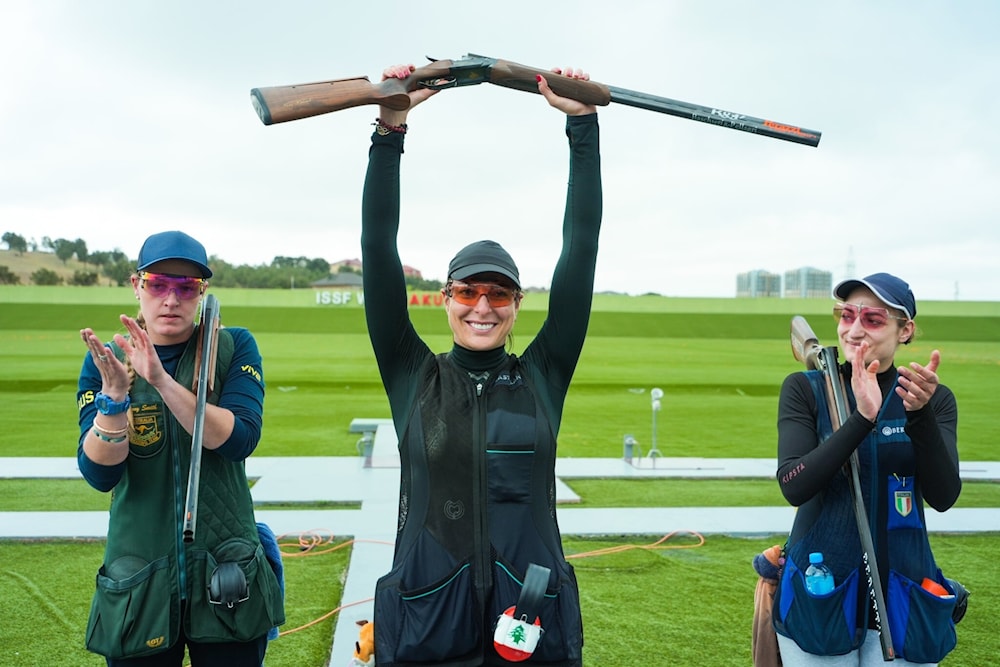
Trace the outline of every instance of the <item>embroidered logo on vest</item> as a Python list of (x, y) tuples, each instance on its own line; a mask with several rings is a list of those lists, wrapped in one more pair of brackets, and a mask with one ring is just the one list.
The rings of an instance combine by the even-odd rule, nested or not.
[(508, 371), (504, 371), (497, 375), (495, 383), (496, 386), (507, 386), (511, 388), (517, 387), (523, 384), (523, 380), (520, 374), (511, 375)]
[(894, 494), (894, 503), (897, 513), (904, 517), (909, 515), (913, 508), (913, 503), (912, 492), (908, 491), (896, 491)]
[(133, 426), (131, 440), (131, 445), (141, 447), (148, 447), (163, 442), (165, 434), (163, 426), (163, 412), (157, 404), (146, 403), (139, 406), (133, 407)]
[(451, 520), (457, 520), (462, 518), (465, 513), (464, 503), (460, 500), (447, 500), (444, 505), (444, 513), (447, 518)]

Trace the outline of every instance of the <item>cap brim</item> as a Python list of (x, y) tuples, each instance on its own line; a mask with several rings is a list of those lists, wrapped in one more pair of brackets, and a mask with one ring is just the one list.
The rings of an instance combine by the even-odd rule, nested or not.
[(835, 297), (841, 300), (846, 300), (850, 293), (859, 287), (864, 287), (868, 289), (881, 301), (888, 306), (903, 312), (911, 320), (913, 317), (908, 308), (901, 304), (895, 302), (890, 298), (886, 296), (884, 292), (875, 285), (863, 279), (849, 279), (840, 283), (835, 287), (833, 292)]
[(136, 267), (138, 271), (143, 271), (154, 264), (164, 261), (173, 260), (177, 260), (184, 261), (198, 267), (202, 274), (202, 278), (211, 278), (213, 274), (210, 268), (202, 263), (183, 256), (165, 256)]
[(485, 273), (495, 273), (503, 275), (512, 281), (516, 287), (520, 288), (519, 279), (508, 270), (495, 264), (482, 263), (478, 264), (473, 264), (461, 267), (457, 269), (451, 274), (451, 278), (460, 280), (464, 280), (472, 276)]

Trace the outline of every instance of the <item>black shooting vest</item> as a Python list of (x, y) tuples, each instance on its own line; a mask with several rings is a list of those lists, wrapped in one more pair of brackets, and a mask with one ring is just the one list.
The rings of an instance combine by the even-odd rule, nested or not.
[[(476, 380), (443, 354), (430, 359), (423, 369), (420, 393), (400, 442), (401, 478), (398, 531), (392, 570), (378, 581), (375, 604), (376, 661), (379, 666), (441, 665), (464, 666), (520, 664), (581, 665), (582, 639), (578, 589), (573, 571), (564, 558), (555, 512), (555, 438), (551, 424), (516, 356), (509, 355), (502, 366)], [(507, 663), (496, 654), (492, 641), (494, 624), (502, 612), (517, 603), (526, 570), (531, 562), (550, 569), (549, 583), (540, 615), (544, 634), (533, 656), (525, 663)]]
[[(859, 478), (886, 603), (881, 622), (889, 625), (896, 654), (916, 663), (938, 663), (957, 643), (951, 615), (956, 600), (939, 598), (920, 587), (925, 576), (950, 589), (931, 552), (926, 529), (923, 500), (916, 474), (916, 462), (912, 443), (905, 432), (906, 414), (902, 400), (895, 392), (895, 383), (885, 398), (874, 428), (858, 447)], [(794, 639), (804, 651), (821, 655), (843, 655), (863, 644), (868, 626), (870, 600), (848, 474), (837, 474), (825, 490), (798, 509), (794, 534), (801, 537), (787, 545), (786, 561), (775, 597), (773, 617), (777, 631)], [(826, 563), (833, 572), (836, 588), (828, 596), (814, 597), (804, 589), (804, 575), (812, 551), (822, 552)], [(826, 396), (826, 382), (821, 371), (807, 371), (817, 405), (817, 434), (821, 444), (833, 432)], [(850, 411), (856, 407), (853, 393), (848, 385), (847, 394)], [(811, 526), (798, 526), (799, 520), (812, 521)]]

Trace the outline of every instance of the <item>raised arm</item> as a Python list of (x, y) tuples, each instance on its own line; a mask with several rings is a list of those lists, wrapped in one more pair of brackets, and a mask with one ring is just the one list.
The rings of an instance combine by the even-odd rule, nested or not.
[[(562, 247), (554, 272), (550, 291), (548, 316), (541, 330), (525, 352), (525, 357), (532, 357), (544, 370), (546, 381), (559, 393), (567, 389), (583, 346), (589, 321), (603, 208), (603, 201), (599, 147), (599, 130), (596, 107), (553, 95), (542, 76), (538, 88), (552, 106), (568, 114), (566, 121), (566, 132), (570, 147), (570, 164), (563, 224)], [(587, 76), (576, 70), (556, 71), (561, 76)]]

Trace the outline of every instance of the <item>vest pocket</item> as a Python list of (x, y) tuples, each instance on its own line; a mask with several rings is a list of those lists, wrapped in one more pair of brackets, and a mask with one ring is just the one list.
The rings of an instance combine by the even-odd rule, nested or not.
[(92, 603), (86, 634), (86, 646), (91, 651), (112, 658), (136, 657), (158, 652), (167, 648), (177, 636), (178, 627), (172, 623), (175, 604), (171, 597), (173, 579), (167, 556), (148, 564), (138, 557), (124, 556), (99, 569), (96, 579), (96, 590)]
[[(550, 568), (557, 576), (556, 588), (548, 587), (538, 615), (544, 632), (531, 659), (542, 662), (580, 660), (583, 640), (579, 596), (573, 567), (564, 562), (562, 566), (538, 563)], [(525, 575), (500, 557), (494, 562), (494, 590), (490, 608), (494, 622), (509, 607), (518, 603)]]
[(779, 594), (776, 606), (777, 618), (786, 635), (793, 639), (803, 651), (818, 655), (843, 655), (858, 647), (863, 633), (856, 632), (857, 623), (858, 590), (859, 572), (855, 568), (830, 594), (816, 596), (808, 592), (805, 587), (805, 578), (792, 559), (788, 557), (779, 586)]
[[(275, 576), (260, 546), (242, 538), (232, 538), (218, 546), (214, 551), (190, 550), (188, 615), (185, 620), (188, 635), (192, 640), (211, 642), (249, 641), (259, 638), (284, 621), (282, 610), (281, 593)], [(246, 579), (246, 599), (224, 603), (213, 602), (212, 577), (219, 565), (235, 563)], [(234, 596), (230, 594), (226, 598), (244, 598), (243, 595)], [(224, 578), (231, 581), (231, 575)]]
[(471, 566), (467, 561), (461, 563), (442, 579), (416, 589), (401, 590), (399, 586), (402, 578), (400, 571), (391, 572), (378, 580), (375, 597), (375, 642), (380, 664), (431, 662), (460, 658), (468, 655), (480, 646), (482, 638), (473, 601)]
[(890, 569), (888, 585), (888, 619), (895, 649), (906, 661), (917, 663), (938, 663), (957, 645), (957, 637), (952, 615), (956, 602), (952, 587), (938, 570), (934, 579), (952, 594), (952, 598), (942, 598), (924, 589), (919, 584)]
[(534, 456), (534, 445), (530, 443), (523, 445), (510, 445), (490, 444), (487, 451), (489, 501), (493, 503), (529, 503), (531, 499), (531, 485)]

